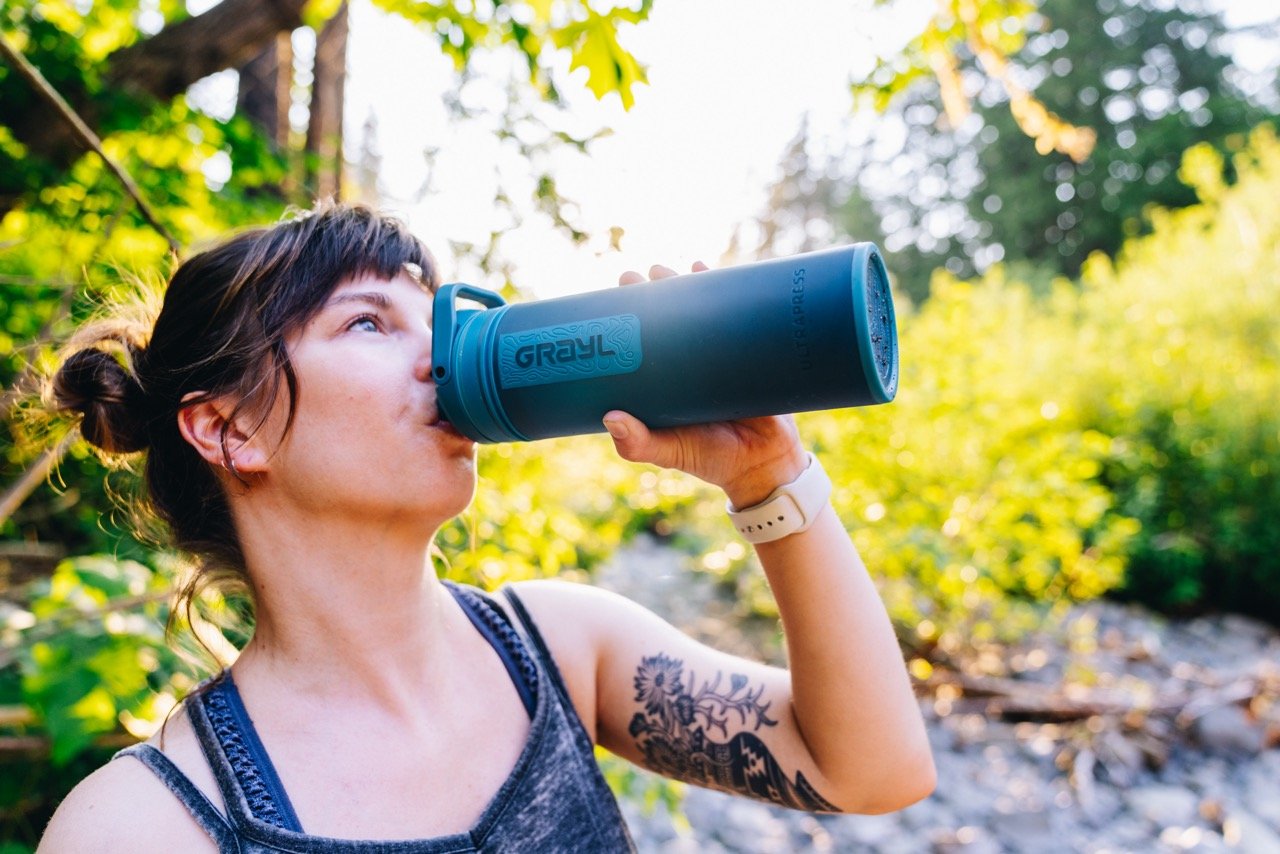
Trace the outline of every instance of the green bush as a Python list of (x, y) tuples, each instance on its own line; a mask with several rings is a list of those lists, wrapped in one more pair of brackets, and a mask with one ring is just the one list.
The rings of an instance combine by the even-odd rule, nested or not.
[(1222, 183), (1223, 164), (1215, 151), (1206, 145), (1187, 152), (1180, 175), (1200, 194), (1200, 206), (1157, 215), (1154, 235), (1128, 244), (1115, 265), (1097, 257), (1085, 268), (1082, 310), (1090, 322), (1091, 369), (1080, 399), (1087, 418), (1101, 431), (1117, 438), (1099, 480), (1114, 494), (1117, 508), (1143, 526), (1127, 550), (1128, 571), (1121, 594), (1170, 611), (1225, 609), (1252, 614), (1280, 625), (1280, 378), (1280, 338), (1275, 321), (1280, 304), (1280, 230), (1280, 145), (1270, 128), (1259, 128), (1233, 164), (1239, 180), (1229, 188)]

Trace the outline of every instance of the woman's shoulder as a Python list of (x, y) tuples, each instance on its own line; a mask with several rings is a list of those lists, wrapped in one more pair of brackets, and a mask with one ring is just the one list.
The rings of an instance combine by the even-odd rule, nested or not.
[(39, 846), (39, 852), (133, 852), (153, 850), (211, 851), (217, 849), (210, 838), (156, 776), (140, 762), (122, 757), (109, 762), (87, 777), (68, 794), (52, 817)]
[(543, 621), (579, 631), (590, 631), (600, 624), (605, 624), (619, 613), (638, 607), (630, 600), (618, 594), (589, 583), (582, 583), (560, 579), (537, 579), (512, 582), (504, 586), (514, 592), (541, 629)]
[(506, 585), (516, 596), (558, 663), (575, 658), (582, 666), (594, 669), (602, 654), (620, 634), (625, 634), (640, 621), (653, 616), (635, 602), (617, 593), (591, 584), (555, 579), (539, 579), (514, 582)]
[[(108, 762), (80, 782), (61, 803), (47, 826), (39, 847), (39, 852), (61, 852), (216, 851), (215, 844), (160, 778), (140, 761), (131, 757), (119, 757)], [(167, 728), (182, 742), (181, 725), (187, 722), (175, 718)], [(179, 767), (189, 766), (184, 760)]]
[(540, 579), (512, 582), (506, 586), (514, 592), (553, 651), (557, 645), (571, 645), (599, 652), (601, 646), (620, 634), (624, 635), (638, 624), (654, 620), (652, 612), (625, 596), (591, 584), (555, 579)]
[[(631, 604), (621, 597), (592, 585), (553, 579), (516, 581), (505, 586), (515, 594), (547, 648), (566, 687), (578, 715), (591, 738), (595, 740), (598, 702), (598, 673), (602, 647), (606, 643), (610, 624), (616, 623), (620, 610)], [(512, 609), (504, 596), (498, 598), (510, 613)]]

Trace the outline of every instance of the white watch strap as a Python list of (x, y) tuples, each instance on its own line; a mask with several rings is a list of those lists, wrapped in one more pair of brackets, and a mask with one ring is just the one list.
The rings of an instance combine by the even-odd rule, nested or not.
[(731, 504), (727, 505), (728, 514), (738, 532), (751, 543), (766, 543), (809, 528), (830, 497), (832, 484), (821, 464), (813, 454), (808, 453), (809, 465), (795, 481), (779, 487), (762, 502), (751, 507), (735, 511)]

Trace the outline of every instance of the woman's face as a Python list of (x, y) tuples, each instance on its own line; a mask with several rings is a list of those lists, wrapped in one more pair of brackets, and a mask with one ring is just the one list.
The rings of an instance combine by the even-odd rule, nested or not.
[(340, 285), (313, 319), (287, 342), (298, 380), (297, 406), (292, 427), (268, 463), (268, 479), (309, 513), (367, 516), (373, 521), (404, 520), (433, 529), (463, 510), (471, 499), (475, 486), (474, 443), (441, 420), (431, 375), (432, 293), (406, 273), (390, 281), (364, 277)]

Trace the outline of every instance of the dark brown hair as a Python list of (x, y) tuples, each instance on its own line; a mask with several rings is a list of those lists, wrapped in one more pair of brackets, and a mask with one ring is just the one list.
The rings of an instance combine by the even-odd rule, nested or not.
[[(284, 383), (289, 397), (285, 432), (291, 426), (298, 395), (297, 379), (286, 348), (286, 337), (309, 322), (340, 283), (365, 274), (388, 280), (408, 269), (434, 291), (439, 281), (429, 250), (400, 222), (361, 206), (326, 204), (312, 212), (295, 215), (273, 226), (243, 233), (182, 262), (171, 277), (153, 326), (142, 303), (115, 311), (83, 327), (69, 343), (48, 391), (53, 408), (80, 414), (83, 438), (111, 456), (145, 452), (143, 511), (160, 520), (171, 544), (199, 559), (195, 572), (181, 585), (170, 616), (184, 613), (190, 623), (192, 605), (205, 590), (232, 587), (248, 593), (243, 556), (225, 493), (210, 465), (179, 434), (177, 413), (183, 406), (220, 397), (236, 401), (232, 417), (247, 414), (259, 430)], [(222, 454), (230, 462), (224, 428)]]

